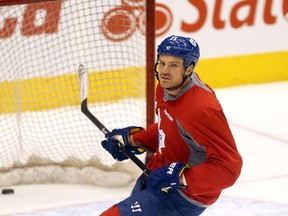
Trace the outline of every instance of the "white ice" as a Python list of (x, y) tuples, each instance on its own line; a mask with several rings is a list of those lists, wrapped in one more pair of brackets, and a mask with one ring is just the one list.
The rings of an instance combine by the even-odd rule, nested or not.
[[(251, 85), (221, 89), (217, 89), (216, 93), (222, 105), (227, 118), (229, 122), (240, 152), (242, 154), (244, 162), (242, 173), (235, 185), (223, 191), (222, 195), (216, 203), (206, 210), (203, 216), (282, 216), (288, 216), (288, 120), (288, 82), (278, 82), (274, 83)], [(31, 185), (13, 186), (15, 193), (12, 195), (0, 195), (0, 215), (36, 216), (37, 215), (44, 216), (98, 215), (103, 211), (113, 204), (128, 196), (133, 185), (120, 188), (109, 188), (87, 185), (50, 184), (48, 185)]]

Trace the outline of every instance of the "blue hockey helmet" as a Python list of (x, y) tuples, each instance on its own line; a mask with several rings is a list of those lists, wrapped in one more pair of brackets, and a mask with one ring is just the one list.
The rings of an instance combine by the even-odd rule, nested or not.
[(157, 51), (157, 59), (159, 59), (159, 55), (164, 54), (179, 57), (184, 59), (184, 67), (186, 68), (190, 66), (192, 63), (195, 67), (197, 65), (200, 55), (200, 49), (196, 41), (192, 38), (188, 37), (178, 36), (172, 35), (163, 40), (161, 44), (158, 46)]

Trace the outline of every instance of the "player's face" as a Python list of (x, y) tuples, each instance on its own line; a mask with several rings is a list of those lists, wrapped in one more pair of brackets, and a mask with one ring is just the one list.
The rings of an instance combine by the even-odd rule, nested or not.
[(158, 76), (160, 84), (163, 88), (168, 88), (166, 89), (172, 88), (178, 85), (182, 82), (183, 82), (183, 75), (185, 71), (184, 65), (184, 61), (182, 58), (168, 55), (160, 55), (158, 65)]

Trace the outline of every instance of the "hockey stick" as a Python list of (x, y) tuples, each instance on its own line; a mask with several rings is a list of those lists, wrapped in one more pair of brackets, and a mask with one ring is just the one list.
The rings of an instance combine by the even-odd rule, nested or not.
[[(105, 134), (109, 133), (110, 131), (92, 114), (88, 108), (88, 102), (87, 104), (88, 98), (88, 74), (87, 70), (84, 65), (80, 64), (78, 68), (78, 73), (80, 81), (80, 91), (81, 105), (81, 109), (82, 113), (92, 121), (96, 127)], [(119, 149), (129, 158), (142, 170), (144, 174), (148, 176), (151, 172), (143, 162), (127, 149), (126, 149), (124, 144), (119, 141), (118, 140)]]

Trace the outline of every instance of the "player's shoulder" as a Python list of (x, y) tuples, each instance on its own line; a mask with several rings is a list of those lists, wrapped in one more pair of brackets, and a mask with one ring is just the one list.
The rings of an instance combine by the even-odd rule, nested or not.
[(210, 92), (213, 96), (214, 92), (213, 89), (207, 84), (202, 81), (199, 76), (196, 72), (193, 72), (192, 76), (191, 74), (191, 82), (193, 83), (193, 87), (199, 90), (202, 90), (198, 92), (200, 92), (209, 94)]
[(217, 110), (221, 109), (221, 106), (219, 101), (215, 93), (211, 87), (203, 82), (202, 81), (196, 73), (192, 76), (193, 87), (189, 89), (190, 93), (188, 94), (187, 95), (186, 102), (189, 107), (196, 109), (200, 110), (198, 111), (205, 110)]

